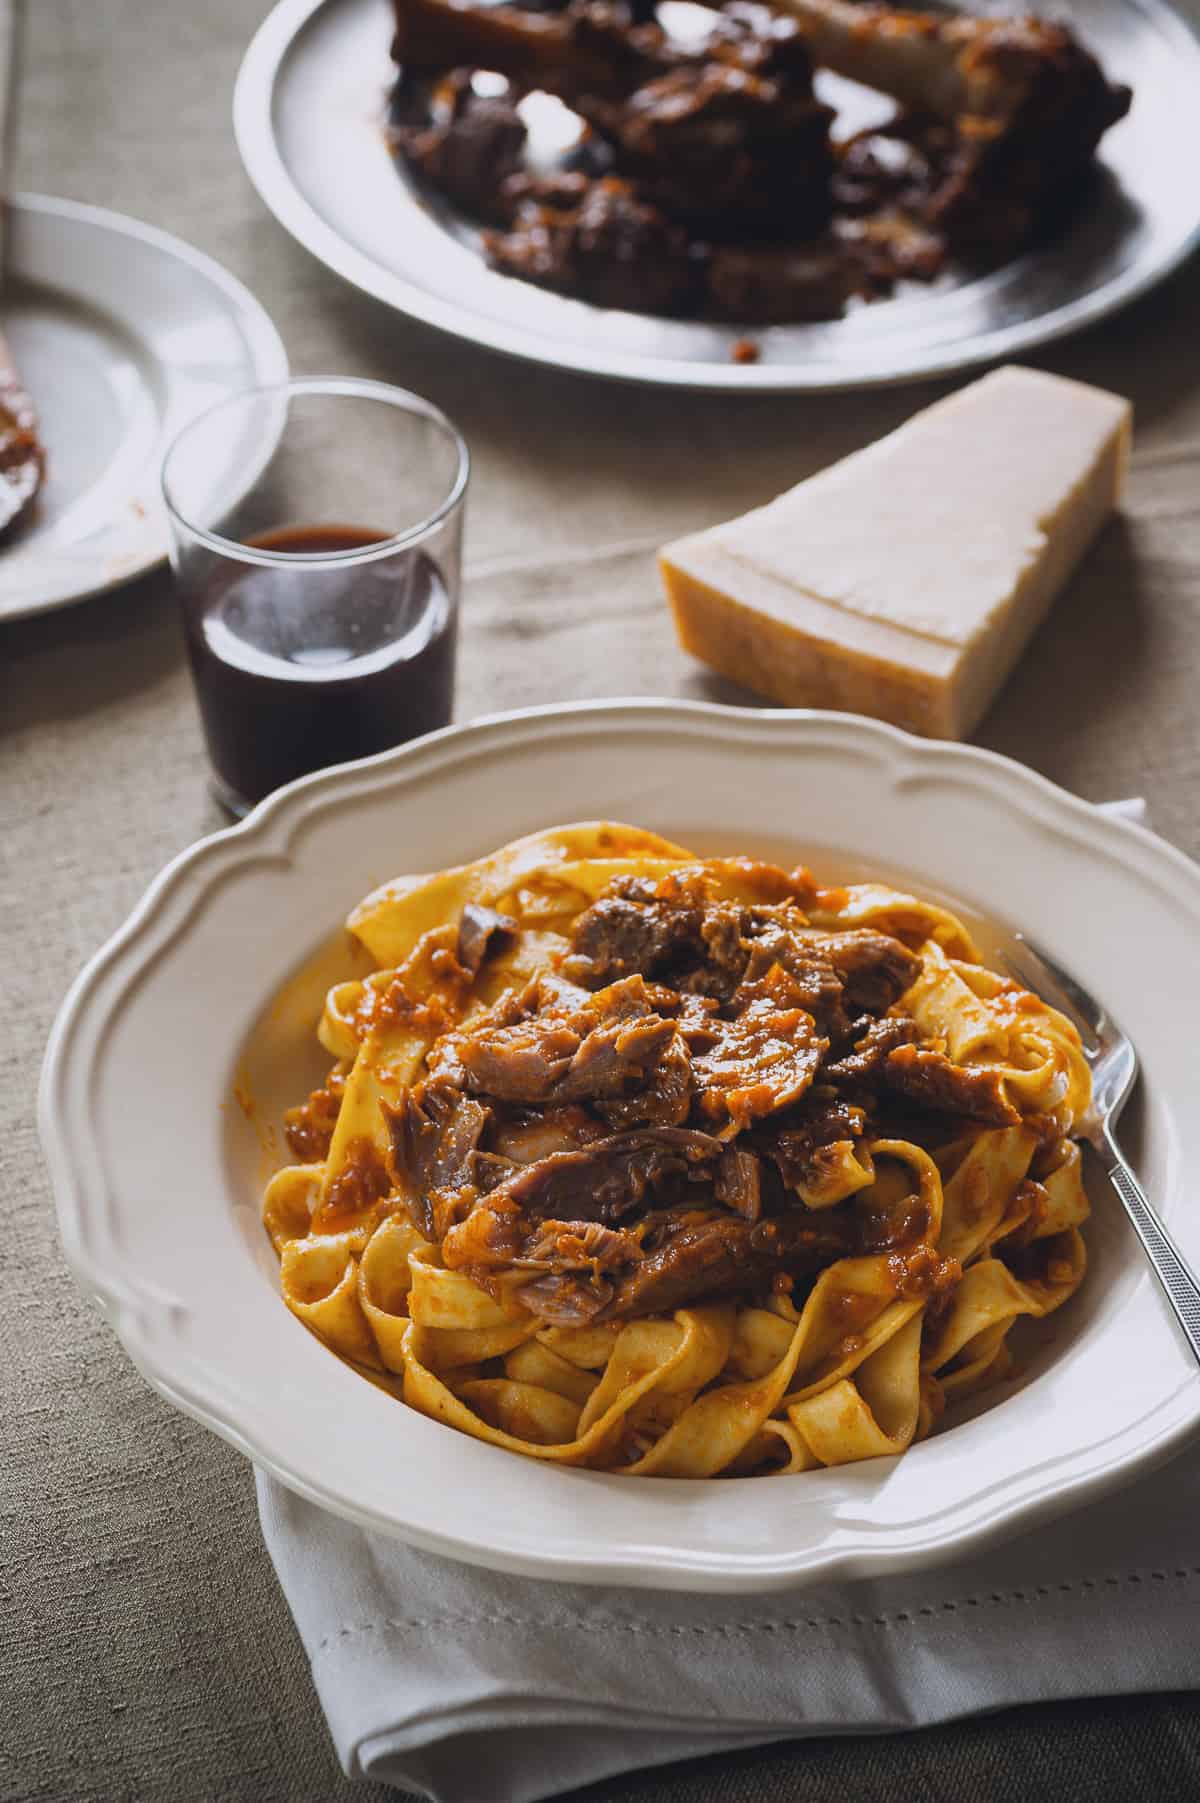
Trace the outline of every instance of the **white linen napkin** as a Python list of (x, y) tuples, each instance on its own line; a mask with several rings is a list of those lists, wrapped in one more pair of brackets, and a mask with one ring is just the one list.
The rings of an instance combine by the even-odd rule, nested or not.
[[(504, 1576), (422, 1553), (341, 1521), (258, 1473), (260, 1515), (266, 1543), (299, 1629), (339, 1756), (348, 1774), (392, 1783), (436, 1803), (527, 1803), (634, 1768), (782, 1738), (915, 1727), (1035, 1700), (1200, 1687), (1195, 1625), (1200, 1604), (1200, 1454), (1191, 1449), (1163, 1471), (1066, 1519), (981, 1556), (934, 1571), (739, 1599), (574, 1586)], [(1141, 821), (1144, 803), (1110, 803), (1111, 810)]]

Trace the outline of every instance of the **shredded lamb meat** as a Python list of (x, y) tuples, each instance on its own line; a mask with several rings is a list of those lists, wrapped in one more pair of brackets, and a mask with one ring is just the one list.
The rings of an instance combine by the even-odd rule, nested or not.
[[(718, 1297), (762, 1293), (878, 1243), (885, 1226), (838, 1192), (863, 1143), (906, 1107), (994, 1126), (1018, 1119), (995, 1072), (957, 1067), (904, 1010), (903, 997), (920, 971), (920, 958), (897, 939), (871, 928), (834, 932), (811, 925), (794, 882), (777, 871), (754, 906), (721, 893), (720, 867), (690, 866), (663, 879), (620, 878), (575, 920), (570, 949), (560, 965), (434, 1041), (423, 1078), (389, 1114), (394, 1178), (418, 1228), (440, 1244), (445, 1264), (557, 1325), (610, 1321)], [(459, 963), (475, 970), (510, 923), (487, 910), (470, 908), (459, 925)], [(910, 1244), (903, 1231), (887, 1228), (900, 1253)]]
[(794, 1274), (816, 1271), (854, 1249), (849, 1225), (795, 1206), (753, 1224), (732, 1213), (682, 1221), (619, 1280), (603, 1314), (606, 1318), (663, 1312), (716, 1295), (737, 1295), (768, 1284), (779, 1270)]
[(1017, 1110), (1004, 1097), (998, 1072), (990, 1070), (972, 1070), (953, 1064), (942, 1052), (911, 1044), (902, 1046), (888, 1054), (884, 1068), (887, 1084), (910, 1099), (939, 1111), (966, 1116), (994, 1125), (1012, 1125), (1020, 1118)]
[(825, 1064), (823, 1079), (845, 1089), (858, 1085), (878, 1090), (884, 1079), (884, 1066), (889, 1055), (893, 1050), (913, 1042), (917, 1035), (916, 1024), (908, 1017), (884, 1016), (877, 1018), (865, 1016), (853, 1023), (855, 1035), (852, 1047), (833, 1062)]
[(510, 937), (515, 928), (515, 922), (489, 908), (469, 903), (463, 909), (458, 932), (456, 955), (458, 964), (473, 977), (477, 976), (485, 959), (497, 943)]

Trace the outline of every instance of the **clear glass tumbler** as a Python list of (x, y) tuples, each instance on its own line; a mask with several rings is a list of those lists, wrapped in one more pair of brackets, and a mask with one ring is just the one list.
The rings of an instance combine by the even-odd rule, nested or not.
[(459, 433), (437, 409), (414, 394), (369, 380), (302, 379), (225, 398), (182, 430), (166, 454), (162, 480), (171, 534), (171, 561), (217, 797), (237, 815), (297, 775), (380, 751), (448, 723), (452, 712), (468, 452)]

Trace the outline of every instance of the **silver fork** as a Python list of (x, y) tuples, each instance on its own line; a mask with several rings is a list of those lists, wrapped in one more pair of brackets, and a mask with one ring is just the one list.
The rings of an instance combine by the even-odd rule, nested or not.
[(1002, 960), (1021, 983), (1072, 1019), (1078, 1028), (1093, 1081), (1093, 1101), (1088, 1113), (1076, 1123), (1075, 1136), (1086, 1140), (1098, 1154), (1134, 1228), (1193, 1353), (1200, 1363), (1200, 1284), (1126, 1162), (1115, 1137), (1115, 1126), (1137, 1080), (1138, 1062), (1133, 1044), (1107, 1011), (1086, 988), (1021, 933), (1013, 933), (1001, 949)]

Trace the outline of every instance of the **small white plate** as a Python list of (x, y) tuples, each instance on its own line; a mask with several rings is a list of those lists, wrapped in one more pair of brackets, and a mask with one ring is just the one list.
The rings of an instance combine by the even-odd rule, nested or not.
[(167, 554), (166, 527), (157, 485), (162, 454), (182, 424), (228, 392), (287, 379), (287, 360), (277, 331), (253, 295), (214, 261), (165, 233), (109, 211), (61, 200), (22, 194), (10, 203), (4, 324), (17, 366), (37, 409), (47, 457), (47, 479), (34, 521), (0, 553), (0, 620), (17, 618), (98, 594), (159, 564)]
[[(742, 1592), (941, 1562), (1103, 1491), (1165, 1456), (1200, 1426), (1200, 1379), (1115, 1200), (1096, 1187), (1085, 1285), (1022, 1356), (1022, 1376), (979, 1412), (897, 1458), (773, 1479), (639, 1480), (538, 1464), (463, 1436), (408, 1409), (339, 1362), (287, 1310), (259, 1210), (272, 1161), (259, 1135), (323, 1073), (312, 1027), (345, 938), (338, 925), (360, 897), (391, 875), (451, 865), (543, 824), (609, 815), (661, 830), (696, 849), (808, 855), (821, 873), (902, 872), (984, 914), (1024, 926), (1111, 1005), (1143, 1057), (1140, 1173), (1189, 1257), (1200, 1263), (1200, 1111), (1196, 1105), (1195, 1021), (1200, 1017), (1200, 869), (1145, 829), (1106, 817), (1015, 763), (964, 745), (926, 743), (853, 715), (742, 710), (656, 701), (567, 705), (450, 729), (385, 756), (304, 779), (167, 866), (129, 922), (75, 983), (51, 1036), (40, 1091), (40, 1126), (69, 1262), (83, 1286), (100, 1297), (132, 1358), (154, 1386), (302, 1494), (352, 1520), (468, 1562), (569, 1580)], [(258, 1121), (237, 1104), (250, 1093)]]

